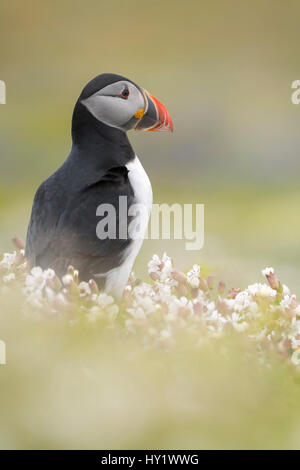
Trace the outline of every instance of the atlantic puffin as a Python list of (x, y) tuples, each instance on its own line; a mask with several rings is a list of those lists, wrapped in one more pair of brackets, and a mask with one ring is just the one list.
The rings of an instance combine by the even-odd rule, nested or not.
[[(97, 76), (84, 87), (75, 105), (72, 120), (72, 146), (70, 154), (60, 168), (39, 187), (35, 195), (26, 240), (26, 255), (31, 268), (39, 265), (42, 269), (53, 268), (58, 276), (62, 277), (71, 265), (79, 271), (80, 280), (87, 281), (94, 279), (100, 288), (120, 298), (126, 285), (136, 257), (142, 245), (143, 237), (129, 236), (128, 223), (134, 221), (146, 230), (152, 204), (152, 190), (150, 180), (127, 138), (127, 131), (132, 129), (140, 131), (173, 131), (173, 124), (169, 113), (163, 104), (148, 92), (129, 79), (115, 74), (106, 73)], [(105, 209), (106, 205), (115, 209), (116, 219), (114, 236), (100, 237), (96, 229), (99, 223), (99, 206)], [(143, 215), (126, 212), (126, 220), (119, 220), (120, 205), (125, 199), (129, 208), (136, 203), (143, 205), (146, 209)], [(105, 210), (100, 212), (104, 220)]]

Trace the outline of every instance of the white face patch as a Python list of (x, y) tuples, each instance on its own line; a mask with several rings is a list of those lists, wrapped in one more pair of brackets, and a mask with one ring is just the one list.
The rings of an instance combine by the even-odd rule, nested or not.
[[(107, 86), (97, 92), (86, 99), (82, 100), (82, 104), (86, 107), (95, 118), (104, 123), (110, 126), (125, 130), (128, 123), (134, 116), (138, 110), (145, 108), (145, 101), (142, 92), (134, 85), (126, 80), (122, 80)], [(127, 98), (121, 97), (123, 90), (128, 90), (129, 93)]]

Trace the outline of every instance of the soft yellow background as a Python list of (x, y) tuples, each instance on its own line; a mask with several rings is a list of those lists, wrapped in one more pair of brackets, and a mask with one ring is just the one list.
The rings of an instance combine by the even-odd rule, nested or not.
[(291, 103), (291, 82), (300, 78), (299, 51), (299, 3), (295, 1), (150, 1), (31, 1), (3, 0), (0, 6), (0, 79), (7, 83), (7, 105), (0, 105), (0, 211), (1, 219), (0, 250), (11, 250), (10, 238), (15, 234), (25, 236), (33, 196), (38, 185), (57, 168), (66, 157), (70, 148), (70, 120), (76, 98), (87, 81), (102, 72), (115, 72), (127, 76), (146, 88), (166, 104), (174, 120), (175, 134), (130, 134), (130, 138), (153, 183), (155, 202), (197, 202), (205, 204), (205, 248), (200, 252), (184, 252), (184, 242), (146, 242), (136, 264), (137, 273), (145, 275), (145, 260), (154, 252), (160, 253), (166, 248), (179, 267), (187, 268), (194, 262), (208, 265), (232, 284), (245, 284), (254, 280), (264, 265), (273, 265), (283, 280), (297, 290), (300, 265), (299, 171), (299, 133), (300, 107)]

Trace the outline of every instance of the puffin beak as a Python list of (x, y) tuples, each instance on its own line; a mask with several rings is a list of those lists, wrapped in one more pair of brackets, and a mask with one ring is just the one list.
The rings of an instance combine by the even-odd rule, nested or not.
[(145, 109), (137, 112), (135, 116), (139, 120), (134, 128), (135, 130), (144, 131), (155, 131), (166, 132), (168, 131), (173, 132), (173, 123), (171, 117), (169, 113), (165, 107), (159, 100), (143, 89), (142, 91), (144, 96), (145, 102)]

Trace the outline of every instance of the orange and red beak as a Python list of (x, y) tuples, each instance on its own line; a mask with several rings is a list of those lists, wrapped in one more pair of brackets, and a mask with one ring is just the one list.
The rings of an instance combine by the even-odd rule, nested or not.
[(142, 90), (144, 95), (145, 101), (145, 109), (143, 115), (135, 126), (135, 130), (146, 131), (155, 131), (166, 132), (168, 131), (173, 132), (173, 123), (170, 115), (166, 108), (160, 101), (145, 90)]

